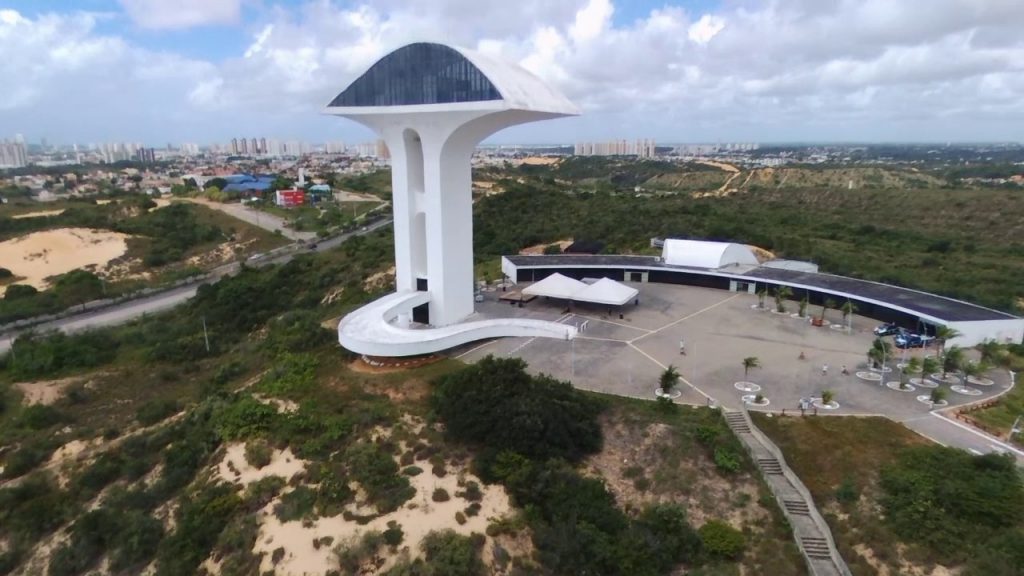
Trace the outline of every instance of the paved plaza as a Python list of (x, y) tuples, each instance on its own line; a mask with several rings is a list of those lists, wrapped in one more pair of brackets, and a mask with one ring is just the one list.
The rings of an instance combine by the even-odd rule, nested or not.
[[(504, 338), (466, 347), (455, 354), (465, 361), (473, 362), (489, 354), (520, 357), (528, 362), (531, 371), (570, 381), (578, 388), (640, 398), (653, 398), (659, 376), (666, 366), (675, 365), (682, 377), (680, 402), (703, 405), (711, 401), (730, 409), (740, 409), (744, 393), (734, 383), (745, 380), (758, 384), (772, 411), (798, 412), (801, 398), (819, 398), (824, 390), (832, 390), (840, 408), (827, 412), (846, 415), (884, 415), (904, 423), (941, 442), (980, 452), (1007, 450), (930, 414), (931, 408), (916, 398), (931, 392), (923, 387), (911, 392), (890, 389), (877, 382), (862, 380), (855, 373), (864, 372), (877, 321), (854, 315), (851, 332), (840, 326), (814, 327), (807, 320), (792, 317), (798, 306), (796, 302), (786, 303), (790, 313), (780, 314), (758, 308), (756, 295), (685, 286), (646, 283), (630, 285), (640, 290), (639, 305), (629, 304), (618, 311), (599, 306), (573, 305), (538, 298), (520, 308), (498, 299), (502, 292), (485, 292), (485, 301), (477, 304), (477, 315), (482, 318), (528, 317), (586, 326), (574, 342), (539, 338)], [(995, 383), (990, 386), (974, 386), (982, 395), (965, 396), (946, 389), (950, 406), (988, 398), (1006, 389), (1010, 375), (997, 369), (988, 375)], [(744, 377), (743, 358), (756, 357), (761, 365)], [(935, 352), (929, 350), (896, 351), (897, 360)], [(845, 323), (839, 310), (829, 310), (825, 318), (835, 324)], [(899, 380), (894, 361), (885, 381)], [(679, 354), (680, 340), (685, 341), (686, 355)], [(820, 314), (820, 307), (811, 307), (808, 315)], [(775, 309), (771, 299), (764, 306)], [(844, 365), (850, 374), (841, 374)]]

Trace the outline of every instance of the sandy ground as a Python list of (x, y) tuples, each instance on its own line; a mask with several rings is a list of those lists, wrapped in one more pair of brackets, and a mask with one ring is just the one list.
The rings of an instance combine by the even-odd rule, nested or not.
[(521, 164), (532, 165), (550, 165), (557, 164), (562, 159), (555, 157), (534, 157), (533, 156), (522, 159)]
[[(254, 550), (256, 554), (264, 553), (260, 572), (276, 570), (277, 574), (322, 574), (338, 567), (333, 550), (335, 544), (358, 540), (365, 531), (385, 531), (389, 522), (396, 521), (404, 532), (404, 538), (399, 550), (392, 554), (386, 550), (381, 550), (388, 560), (377, 572), (386, 571), (404, 549), (412, 559), (420, 555), (420, 542), (431, 531), (450, 529), (466, 536), (473, 532), (484, 533), (489, 522), (511, 512), (511, 504), (502, 486), (487, 486), (466, 471), (450, 465), (446, 477), (438, 478), (428, 470), (409, 479), (417, 494), (396, 511), (382, 515), (363, 525), (347, 520), (341, 515), (318, 518), (312, 521), (294, 521), (282, 523), (273, 513), (277, 498), (260, 511), (263, 522)], [(463, 489), (459, 485), (459, 477), (479, 483), (483, 494), (479, 515), (468, 517), (466, 523), (461, 525), (455, 520), (455, 514), (464, 510), (471, 503), (455, 495)], [(451, 498), (445, 502), (433, 502), (432, 495), (437, 487), (446, 490)], [(334, 537), (334, 545), (314, 547), (313, 541), (326, 536)], [(285, 549), (284, 558), (275, 566), (272, 561), (273, 551), (280, 547)], [(357, 509), (362, 513), (373, 511), (358, 501), (348, 507)], [(490, 558), (489, 541), (481, 557)], [(246, 471), (239, 467), (239, 471), (244, 478)], [(244, 455), (236, 458), (244, 464)]]
[(126, 252), (129, 235), (108, 231), (79, 228), (63, 228), (37, 232), (0, 243), (0, 260), (14, 275), (26, 278), (20, 283), (29, 284), (39, 289), (45, 289), (48, 285), (47, 278), (77, 269), (93, 266), (101, 267)]
[(23, 393), (23, 401), (25, 405), (32, 405), (37, 404), (50, 405), (57, 401), (63, 394), (66, 388), (84, 380), (80, 377), (70, 377), (62, 379), (28, 382), (19, 382), (13, 385)]
[(730, 164), (715, 161), (707, 160), (695, 160), (696, 163), (702, 164), (718, 168), (725, 171), (735, 173), (739, 172), (739, 168)]
[(381, 198), (367, 193), (362, 193), (342, 190), (334, 191), (334, 198), (339, 202), (382, 202)]
[(11, 216), (12, 219), (20, 219), (31, 218), (62, 214), (65, 211), (62, 209), (55, 210), (48, 210), (25, 213)]
[(395, 278), (396, 270), (396, 266), (391, 266), (389, 269), (375, 273), (367, 278), (364, 282), (364, 290), (371, 291), (379, 288), (383, 288), (393, 286)]
[(558, 244), (561, 250), (564, 250), (575, 241), (571, 239), (563, 239), (555, 242), (535, 245), (520, 250), (519, 255), (541, 255), (546, 247), (552, 244)]
[(305, 469), (306, 461), (297, 458), (288, 447), (284, 451), (274, 449), (270, 464), (258, 469), (248, 464), (245, 457), (245, 443), (234, 443), (227, 446), (225, 456), (217, 466), (216, 471), (219, 476), (226, 481), (244, 486), (270, 476), (277, 476), (289, 480), (298, 473)]

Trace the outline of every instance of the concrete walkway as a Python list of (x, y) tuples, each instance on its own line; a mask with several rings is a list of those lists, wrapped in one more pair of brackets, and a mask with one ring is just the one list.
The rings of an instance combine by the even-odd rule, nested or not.
[(790, 524), (797, 544), (805, 558), (810, 574), (817, 576), (850, 576), (850, 571), (836, 549), (829, 527), (815, 506), (809, 492), (796, 475), (786, 464), (780, 450), (758, 429), (753, 425), (746, 411), (724, 412), (727, 422), (753, 458)]

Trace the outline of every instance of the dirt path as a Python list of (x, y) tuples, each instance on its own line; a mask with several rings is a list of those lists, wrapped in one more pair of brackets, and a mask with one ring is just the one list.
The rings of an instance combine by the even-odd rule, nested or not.
[(696, 163), (702, 164), (718, 168), (724, 171), (729, 172), (733, 172), (737, 173), (741, 170), (735, 166), (731, 164), (709, 160), (695, 160)]

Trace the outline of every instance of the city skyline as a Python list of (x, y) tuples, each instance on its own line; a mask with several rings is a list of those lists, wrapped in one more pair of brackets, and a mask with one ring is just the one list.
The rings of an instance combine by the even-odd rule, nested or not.
[(322, 122), (321, 112), (334, 85), (352, 80), (388, 51), (411, 41), (440, 39), (519, 63), (581, 104), (583, 117), (503, 131), (488, 143), (566, 143), (648, 138), (661, 142), (1019, 142), (1024, 131), (1024, 42), (1016, 32), (1024, 22), (1024, 5), (1007, 0), (939, 0), (923, 11), (910, 0), (849, 2), (671, 0), (667, 3), (581, 0), (552, 3), (529, 0), (507, 13), (500, 2), (481, 2), (468, 11), (463, 0), (425, 4), (406, 2), (187, 0), (172, 4), (150, 0), (0, 1), (0, 47), (7, 56), (0, 69), (11, 85), (0, 98), (0, 139), (23, 133), (30, 144), (45, 138), (55, 144), (130, 140), (153, 147), (168, 142), (223, 142), (249, 132), (310, 142), (371, 140), (368, 130)]

